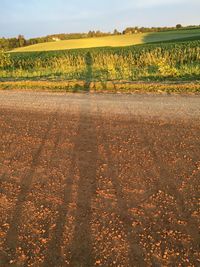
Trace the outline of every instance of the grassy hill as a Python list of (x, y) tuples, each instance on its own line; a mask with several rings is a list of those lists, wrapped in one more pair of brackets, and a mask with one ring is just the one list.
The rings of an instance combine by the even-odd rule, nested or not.
[(69, 40), (53, 42), (43, 43), (29, 46), (15, 49), (11, 52), (23, 52), (44, 51), (50, 51), (63, 50), (83, 48), (104, 47), (119, 47), (135, 45), (147, 43), (159, 42), (163, 42), (173, 40), (189, 40), (191, 39), (196, 40), (200, 40), (200, 29), (189, 29), (185, 30), (178, 30), (162, 32), (148, 33), (141, 33), (129, 35), (120, 35), (104, 37), (92, 38)]

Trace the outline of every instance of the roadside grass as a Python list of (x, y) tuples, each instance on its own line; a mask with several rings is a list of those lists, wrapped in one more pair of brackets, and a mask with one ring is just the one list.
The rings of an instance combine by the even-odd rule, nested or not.
[(84, 81), (72, 80), (70, 81), (55, 81), (57, 82), (49, 81), (14, 81), (0, 82), (0, 90), (31, 90), (38, 91), (61, 92), (71, 92), (76, 93), (80, 92), (101, 93), (156, 93), (160, 94), (165, 93), (169, 94), (174, 93), (182, 94), (189, 93), (194, 93), (192, 94), (200, 93), (200, 82), (169, 82), (141, 82), (116, 81), (96, 82), (90, 82)]

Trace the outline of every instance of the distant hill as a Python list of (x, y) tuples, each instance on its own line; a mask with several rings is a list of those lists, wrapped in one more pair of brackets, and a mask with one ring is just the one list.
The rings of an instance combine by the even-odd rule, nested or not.
[(13, 50), (12, 52), (20, 52), (43, 51), (50, 51), (63, 50), (83, 48), (104, 47), (119, 47), (135, 45), (147, 43), (160, 42), (164, 42), (172, 40), (176, 41), (196, 40), (200, 40), (200, 29), (188, 29), (184, 30), (178, 30), (159, 32), (144, 33), (140, 33), (120, 35), (108, 36), (104, 37), (90, 38), (79, 39), (59, 41), (43, 43), (38, 44), (19, 48)]

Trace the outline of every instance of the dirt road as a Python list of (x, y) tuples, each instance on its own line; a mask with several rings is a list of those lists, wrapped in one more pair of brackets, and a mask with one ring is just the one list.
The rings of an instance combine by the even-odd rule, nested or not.
[(200, 266), (200, 103), (200, 96), (170, 96), (62, 94), (5, 91), (0, 93), (0, 266), (24, 266), (45, 267), (78, 266)]

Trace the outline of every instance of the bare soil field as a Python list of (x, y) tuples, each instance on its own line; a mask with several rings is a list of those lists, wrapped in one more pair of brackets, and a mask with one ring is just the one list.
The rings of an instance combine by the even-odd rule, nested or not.
[(200, 266), (200, 96), (121, 95), (67, 94), (1, 91), (0, 96), (0, 261), (0, 267), (15, 266), (53, 267), (70, 266), (188, 266)]

